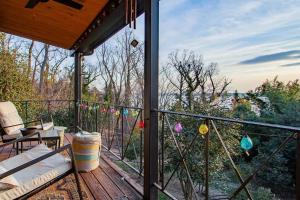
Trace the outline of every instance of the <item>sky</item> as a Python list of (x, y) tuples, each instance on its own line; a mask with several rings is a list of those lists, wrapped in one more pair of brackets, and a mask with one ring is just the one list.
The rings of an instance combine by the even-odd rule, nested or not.
[[(245, 92), (255, 88), (267, 79), (271, 79), (278, 75), (280, 80), (287, 81), (300, 78), (300, 0), (160, 0), (160, 64), (162, 65), (166, 63), (170, 52), (183, 49), (192, 50), (202, 55), (205, 63), (218, 62), (219, 76), (225, 76), (233, 81), (228, 90), (233, 91), (236, 89), (240, 92)], [(138, 28), (134, 32), (138, 40), (143, 40), (144, 20), (143, 16), (138, 19)]]

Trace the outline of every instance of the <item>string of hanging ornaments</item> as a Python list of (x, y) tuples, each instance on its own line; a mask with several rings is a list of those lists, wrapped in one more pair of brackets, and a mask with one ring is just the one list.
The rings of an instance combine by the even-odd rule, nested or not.
[[(253, 142), (251, 138), (249, 137), (247, 133), (244, 133), (244, 135), (241, 140), (240, 142), (240, 146), (242, 150), (246, 153), (247, 156), (250, 156), (249, 151), (250, 150), (254, 147)], [(208, 126), (204, 123), (203, 123), (201, 124), (200, 125), (198, 129), (199, 133), (203, 138), (209, 131), (209, 130)], [(184, 127), (183, 126), (180, 122), (176, 122), (174, 126), (174, 130), (177, 134), (178, 137), (179, 135), (179, 134), (183, 132)]]

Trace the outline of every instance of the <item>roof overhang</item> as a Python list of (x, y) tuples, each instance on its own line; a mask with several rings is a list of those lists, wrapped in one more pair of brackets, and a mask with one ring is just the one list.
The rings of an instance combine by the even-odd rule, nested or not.
[[(105, 7), (99, 14), (92, 23), (87, 29), (81, 36), (76, 43), (73, 48), (76, 51), (82, 52), (86, 53), (91, 51), (97, 47), (117, 32), (126, 26), (125, 13), (125, 0), (117, 1), (110, 1)], [(140, 16), (144, 11), (144, 0), (137, 0), (137, 16)]]
[[(83, 5), (82, 9), (75, 9), (60, 3), (55, 0), (39, 0), (40, 2), (33, 8), (25, 8), (29, 0), (4, 0), (0, 2), (0, 31), (38, 41), (63, 48), (85, 53), (90, 52), (118, 31), (127, 25), (125, 19), (125, 0), (69, 0)], [(137, 15), (142, 14), (144, 10), (143, 5), (143, 0), (137, 0), (138, 3), (137, 8)]]

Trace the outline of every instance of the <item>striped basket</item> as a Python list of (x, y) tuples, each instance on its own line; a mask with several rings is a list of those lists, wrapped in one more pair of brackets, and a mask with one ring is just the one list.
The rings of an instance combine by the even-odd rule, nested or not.
[(99, 166), (99, 161), (101, 146), (101, 135), (98, 133), (88, 133), (84, 132), (84, 134), (76, 134), (73, 138), (72, 146), (76, 163), (77, 167), (78, 167), (78, 171), (83, 172), (87, 172), (91, 171), (95, 169)]

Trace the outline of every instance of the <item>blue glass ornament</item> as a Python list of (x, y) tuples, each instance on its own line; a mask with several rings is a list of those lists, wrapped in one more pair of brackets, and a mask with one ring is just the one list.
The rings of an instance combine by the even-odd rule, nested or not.
[(123, 111), (123, 115), (126, 116), (128, 116), (129, 112), (128, 109), (124, 109)]
[(241, 148), (246, 151), (251, 150), (249, 149), (253, 148), (253, 143), (251, 139), (248, 135), (247, 135), (243, 136), (243, 137), (240, 143)]

